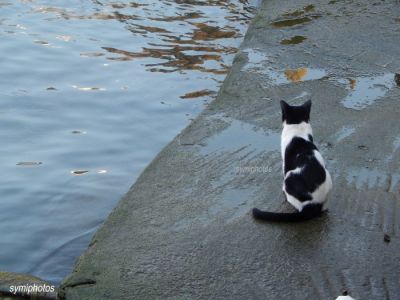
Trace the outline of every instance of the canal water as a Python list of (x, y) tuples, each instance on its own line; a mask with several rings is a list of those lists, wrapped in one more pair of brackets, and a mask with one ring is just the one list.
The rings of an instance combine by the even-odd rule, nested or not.
[(0, 80), (0, 198), (0, 271), (28, 273), (57, 284), (70, 272), (76, 259), (87, 246), (95, 231), (152, 158), (212, 100), (228, 71), (234, 55), (257, 5), (257, 1), (237, 0), (147, 0), (135, 1), (69, 0), (55, 1), (33, 0), (0, 0), (0, 49), (1, 57)]

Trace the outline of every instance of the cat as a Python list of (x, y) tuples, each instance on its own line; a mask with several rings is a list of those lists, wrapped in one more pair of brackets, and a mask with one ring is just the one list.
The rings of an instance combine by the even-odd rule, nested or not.
[(300, 106), (292, 106), (283, 101), (280, 102), (282, 114), (283, 129), (281, 136), (281, 151), (283, 163), (283, 173), (284, 177), (283, 186), (283, 191), (288, 202), (297, 209), (297, 212), (287, 213), (282, 213), (262, 211), (255, 207), (252, 212), (254, 218), (268, 221), (289, 222), (302, 221), (311, 219), (320, 216), (327, 208), (326, 206), (329, 194), (332, 188), (332, 180), (321, 155), (313, 141), (312, 129), (310, 123), (311, 99)]

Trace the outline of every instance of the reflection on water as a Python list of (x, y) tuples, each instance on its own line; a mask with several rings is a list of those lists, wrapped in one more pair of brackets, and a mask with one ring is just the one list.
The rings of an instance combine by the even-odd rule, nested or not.
[[(144, 44), (151, 47), (142, 47), (141, 51), (132, 51), (128, 48), (102, 47), (105, 51), (115, 55), (107, 59), (123, 61), (141, 58), (157, 58), (164, 62), (145, 64), (154, 72), (171, 72), (183, 70), (196, 70), (218, 74), (224, 74), (228, 72), (229, 66), (225, 61), (224, 55), (236, 53), (237, 49), (225, 41), (221, 42), (218, 40), (241, 37), (243, 30), (242, 26), (250, 17), (255, 6), (247, 5), (247, 0), (242, 0), (238, 2), (222, 0), (216, 1), (209, 0), (207, 1), (160, 1), (159, 3), (145, 4), (131, 2), (127, 3), (113, 3), (109, 4), (96, 1), (97, 5), (101, 5), (101, 12), (97, 11), (85, 14), (61, 7), (40, 6), (34, 9), (38, 13), (51, 14), (50, 19), (54, 19), (54, 15), (67, 20), (74, 19), (88, 20), (92, 19), (107, 20), (117, 20), (123, 23), (126, 29), (137, 35), (150, 40)], [(218, 23), (214, 19), (214, 14), (220, 14), (220, 10), (226, 10), (223, 25), (211, 25), (208, 23)], [(105, 54), (98, 53), (80, 54), (88, 56), (99, 56)], [(213, 61), (212, 67), (207, 67), (208, 61)], [(239, 10), (238, 4), (244, 5)], [(153, 43), (155, 38), (160, 43)], [(48, 44), (47, 40), (42, 42)]]
[(0, 258), (0, 269), (6, 271), (29, 272), (57, 284), (71, 270), (74, 260), (85, 248), (97, 226), (101, 223), (138, 175), (160, 149), (178, 133), (215, 95), (228, 70), (256, 3), (245, 0), (214, 0), (112, 1), (67, 1), (21, 0), (9, 2), (0, 1), (3, 16), (0, 20), (1, 53), (7, 58), (2, 61), (0, 88), (0, 137), (2, 141), (0, 160), (5, 176), (0, 179), (0, 192), (2, 196)]
[(188, 93), (180, 97), (180, 98), (184, 99), (195, 98), (215, 94), (215, 92), (210, 90), (205, 89), (205, 90), (198, 91), (194, 92)]

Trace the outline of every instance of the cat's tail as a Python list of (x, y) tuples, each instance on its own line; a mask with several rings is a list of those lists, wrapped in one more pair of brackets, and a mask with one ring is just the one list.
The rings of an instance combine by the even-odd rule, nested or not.
[(322, 208), (322, 204), (311, 203), (304, 206), (301, 212), (285, 213), (278, 213), (272, 212), (262, 211), (256, 208), (253, 208), (252, 213), (254, 218), (260, 220), (278, 222), (297, 222), (309, 220), (317, 217), (321, 216), (323, 212)]

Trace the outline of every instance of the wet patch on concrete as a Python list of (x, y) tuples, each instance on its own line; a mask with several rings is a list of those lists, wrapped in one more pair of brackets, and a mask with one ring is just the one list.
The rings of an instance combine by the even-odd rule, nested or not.
[(311, 4), (310, 4), (306, 6), (305, 6), (301, 9), (296, 10), (287, 12), (283, 14), (283, 16), (288, 17), (297, 17), (303, 15), (308, 12), (314, 11), (315, 9), (315, 5)]
[(224, 190), (221, 199), (209, 208), (208, 212), (213, 215), (228, 215), (227, 221), (231, 221), (240, 217), (248, 213), (253, 206), (252, 196), (255, 190), (254, 188), (249, 188), (245, 189), (244, 188), (240, 189), (228, 189)]
[[(382, 75), (366, 77), (359, 77), (355, 78), (350, 81), (350, 86), (346, 86), (349, 92), (345, 99), (343, 99), (342, 103), (344, 107), (353, 109), (357, 110), (361, 110), (375, 103), (376, 101), (385, 96), (388, 91), (394, 87), (394, 73), (387, 73)], [(339, 80), (337, 81), (343, 84), (348, 84), (347, 80)]]
[(219, 190), (221, 191), (217, 199), (206, 209), (198, 213), (195, 217), (189, 218), (182, 218), (172, 225), (171, 229), (175, 231), (181, 231), (189, 229), (192, 226), (208, 226), (214, 222), (222, 222), (229, 223), (247, 214), (254, 205), (254, 198), (253, 196), (256, 190), (256, 187), (246, 187), (238, 188), (231, 185)]
[(256, 189), (255, 187), (237, 188), (233, 187), (229, 187), (222, 190), (220, 195), (216, 201), (208, 207), (208, 209), (199, 214), (194, 218), (183, 218), (173, 224), (172, 230), (177, 231), (187, 230), (192, 226), (201, 224), (201, 226), (207, 226), (214, 222), (221, 222), (222, 220), (226, 223), (232, 222), (249, 213), (250, 209), (254, 206), (254, 196)]
[(301, 25), (308, 23), (312, 21), (312, 18), (307, 16), (299, 18), (282, 19), (272, 22), (271, 25), (277, 28), (292, 27), (292, 26)]
[(344, 126), (335, 134), (334, 139), (338, 142), (340, 142), (345, 139), (351, 135), (355, 132), (355, 128), (350, 126)]
[(392, 151), (384, 160), (386, 164), (390, 164), (396, 154), (397, 155), (399, 154), (397, 153), (400, 149), (400, 136), (398, 136), (394, 138), (392, 145)]
[(270, 60), (264, 51), (256, 49), (248, 48), (247, 49), (243, 49), (242, 52), (243, 53), (248, 56), (247, 57), (247, 63), (243, 68), (243, 70), (255, 70), (260, 69), (258, 70), (263, 70), (264, 68), (263, 64), (270, 61)]
[(287, 39), (283, 39), (280, 43), (283, 45), (292, 45), (299, 44), (306, 40), (307, 38), (304, 36), (297, 35)]
[(387, 191), (393, 193), (399, 193), (400, 191), (400, 172), (396, 172), (398, 173), (393, 173), (390, 178), (388, 187)]
[(269, 130), (270, 131), (265, 131), (261, 128), (257, 128), (253, 125), (236, 120), (232, 120), (230, 126), (221, 132), (211, 137), (205, 141), (206, 146), (202, 147), (200, 153), (204, 155), (221, 151), (228, 152), (233, 152), (240, 149), (244, 149), (253, 151), (254, 155), (258, 154), (262, 152), (279, 151), (280, 147), (280, 133)]
[(394, 152), (395, 152), (400, 149), (400, 136), (398, 136), (398, 138), (397, 136), (393, 142), (393, 144)]
[(302, 103), (308, 100), (310, 100), (310, 95), (311, 97), (310, 93), (306, 92), (307, 91), (302, 91), (300, 94), (290, 99), (293, 100), (299, 101), (299, 103)]
[(358, 189), (371, 189), (379, 187), (383, 187), (387, 184), (388, 176), (385, 172), (376, 168), (372, 169), (365, 167), (360, 168), (349, 168), (347, 172), (346, 178), (348, 185), (354, 185)]
[(314, 19), (321, 17), (321, 15), (319, 14), (313, 13), (309, 13), (315, 10), (315, 5), (311, 4), (306, 6), (305, 6), (301, 9), (290, 11), (283, 13), (281, 18), (272, 22), (271, 23), (272, 26), (276, 28), (283, 28), (297, 26), (306, 24), (310, 22)]

